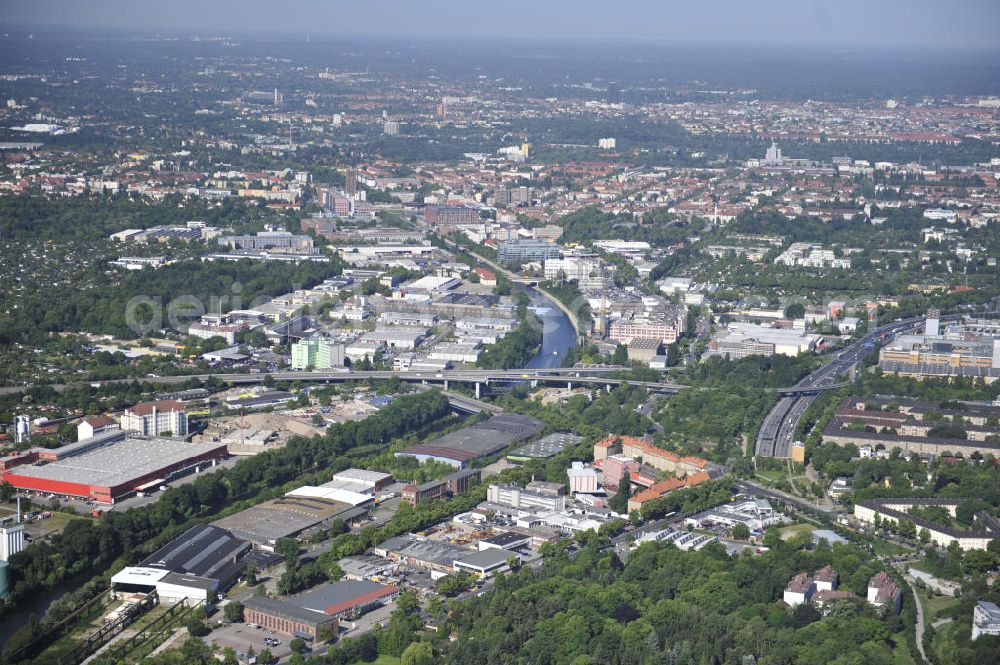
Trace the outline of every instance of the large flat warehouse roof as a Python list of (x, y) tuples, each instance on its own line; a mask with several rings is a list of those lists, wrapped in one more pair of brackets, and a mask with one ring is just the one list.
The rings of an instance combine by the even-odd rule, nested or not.
[(309, 528), (340, 515), (345, 515), (355, 507), (346, 503), (314, 497), (286, 496), (286, 497), (269, 501), (216, 521), (213, 525), (228, 530), (237, 536), (261, 544), (272, 543), (283, 537), (291, 537)]
[(211, 525), (198, 524), (142, 561), (140, 566), (153, 569), (163, 569), (174, 573), (191, 574), (206, 578), (221, 580), (227, 580), (241, 572), (246, 566), (241, 561), (252, 548), (249, 542), (235, 537), (227, 531)]
[(576, 444), (583, 440), (583, 437), (570, 433), (554, 433), (537, 441), (529, 443), (510, 452), (507, 457), (516, 458), (544, 458), (551, 457)]
[(217, 442), (209, 443), (194, 443), (181, 440), (160, 438), (149, 439), (128, 438), (60, 460), (39, 465), (23, 465), (10, 470), (9, 475), (88, 485), (95, 487), (115, 487), (202, 455), (225, 451), (226, 446)]
[(544, 429), (544, 423), (533, 418), (514, 414), (499, 414), (487, 420), (445, 435), (426, 443), (409, 447), (395, 455), (431, 456), (437, 458), (454, 460), (463, 464), (471, 460), (492, 454), (516, 442), (528, 438)]

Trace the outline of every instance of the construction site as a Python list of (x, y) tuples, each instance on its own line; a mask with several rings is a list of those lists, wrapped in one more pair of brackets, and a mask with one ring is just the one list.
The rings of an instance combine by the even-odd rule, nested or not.
[[(195, 442), (219, 442), (226, 443), (230, 455), (255, 455), (268, 450), (283, 447), (292, 436), (312, 437), (322, 435), (331, 424), (364, 419), (380, 409), (380, 401), (359, 393), (346, 401), (335, 399), (327, 406), (310, 405), (264, 412), (245, 412), (215, 417), (207, 420), (207, 426), (204, 431), (194, 437)], [(223, 394), (221, 398), (233, 397), (239, 399), (253, 398), (254, 392), (236, 389)]]

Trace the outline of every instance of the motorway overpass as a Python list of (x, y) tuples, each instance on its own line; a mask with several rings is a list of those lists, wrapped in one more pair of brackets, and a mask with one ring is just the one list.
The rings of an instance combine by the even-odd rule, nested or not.
[[(608, 389), (627, 383), (660, 394), (674, 394), (691, 386), (667, 380), (659, 381), (636, 381), (614, 375), (624, 371), (621, 367), (595, 366), (582, 368), (521, 369), (513, 370), (449, 370), (437, 372), (384, 371), (282, 371), (266, 373), (222, 373), (145, 377), (95, 382), (90, 385), (137, 382), (149, 384), (177, 384), (193, 379), (205, 381), (213, 378), (229, 385), (257, 384), (269, 379), (277, 382), (344, 383), (342, 382), (398, 379), (409, 383), (442, 385), (447, 391), (453, 382), (474, 385), (477, 397), (481, 397), (483, 388), (491, 385), (530, 382), (532, 386), (559, 384), (571, 389), (576, 386), (587, 386)], [(791, 395), (812, 394), (841, 387), (848, 382), (815, 384), (768, 389), (772, 392)], [(27, 391), (31, 386), (11, 386), (0, 388), (0, 394), (13, 394)], [(50, 386), (57, 390), (66, 388), (61, 383)]]

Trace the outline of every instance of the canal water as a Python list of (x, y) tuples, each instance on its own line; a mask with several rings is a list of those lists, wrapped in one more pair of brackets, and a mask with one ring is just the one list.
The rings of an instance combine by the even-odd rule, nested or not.
[(531, 307), (542, 322), (543, 328), (543, 338), (541, 348), (538, 354), (528, 363), (527, 368), (534, 369), (547, 369), (561, 366), (562, 359), (576, 343), (576, 332), (568, 316), (545, 295), (535, 289), (525, 288), (524, 291), (531, 301)]
[(27, 623), (31, 614), (35, 614), (38, 618), (42, 618), (52, 603), (61, 598), (69, 592), (83, 584), (84, 579), (82, 575), (76, 578), (67, 580), (53, 589), (39, 592), (21, 602), (0, 619), (0, 652), (8, 639), (19, 629)]

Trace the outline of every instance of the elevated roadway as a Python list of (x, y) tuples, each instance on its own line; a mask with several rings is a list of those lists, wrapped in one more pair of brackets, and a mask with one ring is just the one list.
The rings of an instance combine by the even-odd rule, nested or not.
[[(469, 369), (448, 370), (436, 372), (379, 370), (375, 371), (352, 371), (348, 370), (211, 373), (165, 376), (151, 376), (90, 382), (94, 386), (109, 384), (138, 382), (144, 384), (157, 384), (168, 385), (182, 383), (192, 379), (203, 381), (214, 379), (230, 385), (246, 385), (262, 383), (267, 380), (278, 382), (336, 383), (359, 381), (398, 379), (409, 383), (442, 385), (447, 390), (452, 383), (474, 384), (479, 395), (483, 386), (529, 381), (534, 386), (538, 384), (559, 384), (571, 388), (577, 385), (595, 386), (607, 389), (627, 383), (660, 394), (674, 394), (692, 386), (668, 380), (658, 381), (638, 381), (618, 376), (626, 369), (618, 366), (590, 366), (586, 367), (500, 370)], [(831, 373), (830, 379), (798, 384), (794, 386), (767, 389), (771, 392), (791, 396), (781, 401), (800, 395), (814, 395), (820, 392), (841, 387), (850, 382), (834, 382), (837, 373)], [(0, 394), (16, 394), (24, 392), (37, 385), (0, 387)], [(37, 384), (48, 385), (59, 392), (65, 389), (66, 384)]]
[[(614, 376), (624, 370), (619, 367), (592, 367), (584, 368), (521, 369), (517, 370), (450, 370), (438, 372), (382, 371), (287, 371), (252, 373), (213, 373), (131, 378), (91, 382), (90, 385), (99, 385), (137, 382), (145, 384), (178, 384), (193, 379), (204, 381), (214, 379), (230, 385), (246, 385), (262, 383), (266, 380), (282, 382), (333, 383), (357, 381), (398, 379), (409, 383), (442, 385), (447, 390), (452, 383), (475, 384), (478, 392), (482, 386), (501, 383), (517, 383), (529, 381), (533, 384), (560, 384), (571, 388), (575, 385), (597, 386), (608, 389), (626, 383), (662, 394), (674, 394), (691, 386), (671, 381), (640, 381)], [(812, 394), (844, 386), (847, 382), (831, 382), (768, 389), (772, 392), (791, 395)], [(0, 387), (0, 394), (23, 393), (35, 385)], [(62, 392), (66, 384), (44, 384)]]

